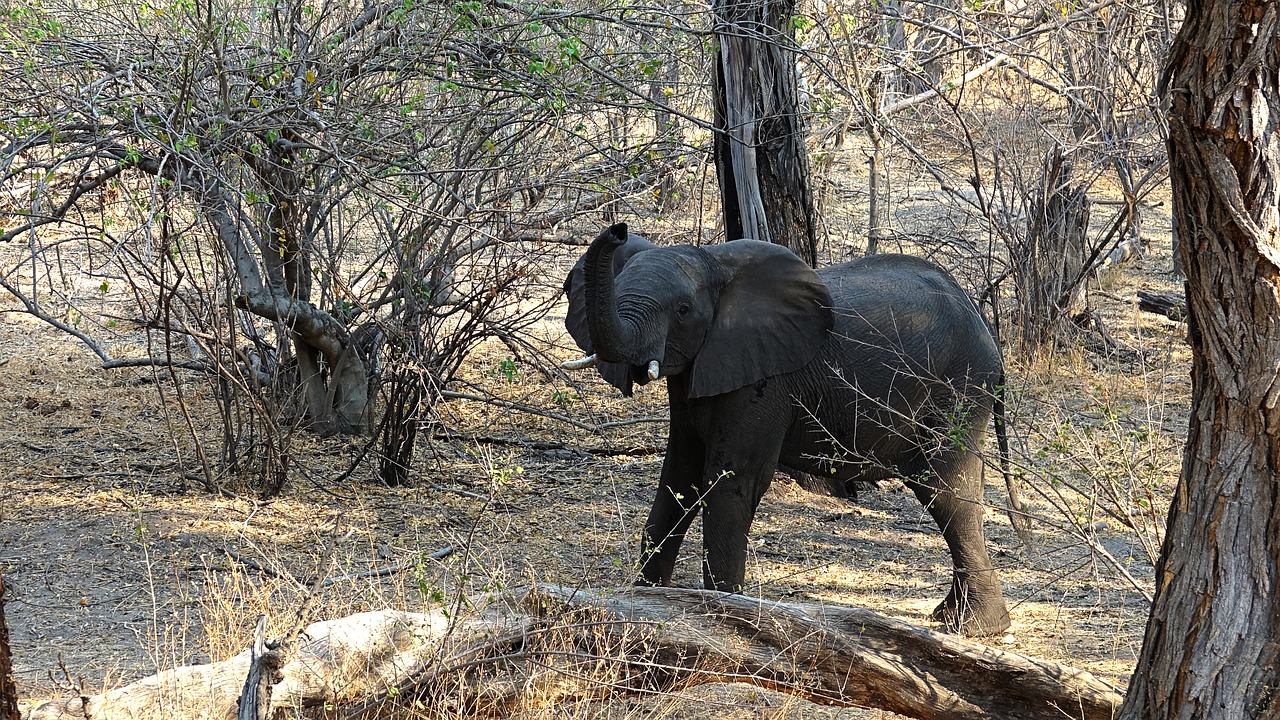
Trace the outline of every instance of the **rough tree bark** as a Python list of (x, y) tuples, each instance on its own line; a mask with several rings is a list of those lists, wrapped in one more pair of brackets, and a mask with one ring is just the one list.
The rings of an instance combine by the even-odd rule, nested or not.
[(798, 110), (798, 85), (790, 23), (795, 9), (795, 0), (716, 0), (713, 6), (719, 46), (715, 58), (715, 154), (727, 239), (753, 238), (787, 246), (813, 267), (817, 262), (814, 204), (809, 183), (804, 126)]
[[(778, 690), (829, 705), (879, 707), (912, 717), (933, 720), (1063, 720), (1109, 720), (1121, 696), (1085, 672), (989, 647), (963, 638), (921, 628), (858, 608), (780, 603), (704, 590), (649, 588), (597, 591), (543, 585), (473, 618), (451, 620), (443, 610), (426, 615), (383, 610), (310, 625), (296, 644), (282, 648), (278, 679), (265, 693), (266, 717), (318, 716), (318, 708), (341, 709), (341, 717), (397, 717), (407, 707), (465, 717), (499, 717), (574, 700), (664, 692), (707, 682), (741, 682)], [(231, 718), (251, 665), (249, 650), (218, 664), (178, 668), (90, 698), (47, 702), (31, 710), (30, 720), (131, 718)]]
[(1121, 716), (1128, 719), (1199, 718), (1225, 720), (1280, 717), (1280, 345), (1280, 135), (1280, 41), (1277, 36), (1277, 4), (1272, 0), (1190, 0), (1161, 84), (1169, 103), (1171, 178), (1189, 306), (1188, 333), (1193, 352), (1191, 416), (1181, 475), (1172, 503), (1166, 536), (1156, 571), (1156, 592), (1141, 654)]
[(0, 571), (0, 720), (18, 720), (19, 716), (16, 686), (12, 671), (9, 636), (4, 610), (5, 585), (3, 575)]

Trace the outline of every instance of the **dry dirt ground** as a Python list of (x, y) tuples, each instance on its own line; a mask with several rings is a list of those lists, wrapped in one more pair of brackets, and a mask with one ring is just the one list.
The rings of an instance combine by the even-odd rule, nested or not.
[[(639, 422), (594, 434), (551, 420), (466, 401), (448, 402), (431, 445), (422, 447), (411, 488), (382, 488), (367, 467), (336, 482), (364, 440), (293, 436), (289, 486), (276, 500), (212, 496), (184, 476), (199, 467), (173, 387), (143, 370), (103, 371), (77, 343), (25, 315), (0, 314), (0, 567), (10, 588), (7, 609), (19, 692), (27, 699), (67, 694), (68, 682), (92, 690), (119, 685), (169, 666), (226, 658), (245, 646), (258, 613), (268, 613), (273, 632), (293, 624), (305, 583), (320, 575), (339, 578), (306, 611), (305, 621), (387, 606), (418, 610), (482, 598), (529, 582), (615, 586), (631, 583), (638, 534), (661, 465), (662, 422)], [(1094, 300), (1115, 340), (1143, 357), (1109, 358), (1071, 347), (1031, 366), (1011, 360), (1014, 454), (1027, 475), (1031, 509), (1039, 518), (1032, 548), (1022, 547), (1002, 512), (1004, 489), (989, 482), (987, 535), (1011, 605), (1012, 630), (991, 642), (1009, 649), (1082, 667), (1119, 686), (1125, 684), (1141, 640), (1152, 576), (1150, 553), (1177, 473), (1189, 392), (1184, 326), (1136, 310), (1133, 295), (1140, 286), (1170, 291), (1167, 208), (1157, 208), (1146, 221), (1156, 240), (1149, 255), (1105, 276)], [(751, 534), (750, 593), (769, 598), (861, 605), (921, 625), (946, 590), (950, 572), (944, 544), (925, 512), (900, 484), (850, 500), (813, 496), (780, 477), (765, 497)], [(651, 385), (626, 402), (593, 378), (575, 386), (522, 364), (511, 378), (495, 370), (507, 351), (491, 346), (476, 354), (468, 379), (501, 396), (590, 421), (662, 417), (664, 391)], [(876, 711), (826, 709), (745, 686), (711, 686), (668, 697), (611, 704), (606, 715), (646, 717), (891, 717)], [(187, 405), (199, 435), (216, 438), (217, 421), (205, 383), (193, 377), (186, 384)], [(697, 525), (678, 568), (678, 584), (699, 584)], [(407, 568), (386, 578), (353, 577), (360, 572), (400, 564)], [(1103, 511), (1113, 506), (1133, 516), (1136, 532)], [(557, 710), (556, 717), (599, 715), (598, 708)], [(554, 313), (542, 330), (564, 345)], [(447, 545), (456, 551), (438, 562), (423, 556)]]

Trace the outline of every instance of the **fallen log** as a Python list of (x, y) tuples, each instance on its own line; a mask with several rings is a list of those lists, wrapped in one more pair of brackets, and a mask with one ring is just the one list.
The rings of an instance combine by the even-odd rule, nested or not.
[(1146, 312), (1163, 315), (1172, 320), (1179, 321), (1186, 320), (1188, 310), (1185, 298), (1181, 295), (1170, 293), (1164, 293), (1146, 290), (1138, 290), (1137, 295), (1139, 302), (1139, 309)]
[[(612, 696), (665, 692), (708, 682), (741, 682), (789, 693), (821, 704), (878, 708), (925, 720), (1111, 718), (1122, 699), (1115, 689), (1084, 671), (998, 649), (852, 607), (785, 603), (701, 590), (662, 588), (587, 590), (542, 586), (513, 594), (466, 619), (450, 620), (444, 612), (417, 614), (387, 610), (311, 624), (292, 647), (280, 648), (279, 680), (268, 688), (268, 717), (320, 714), (340, 707), (343, 717), (375, 716), (399, 706), (497, 718), (538, 705)], [(178, 668), (90, 698), (45, 702), (26, 713), (29, 720), (132, 718), (136, 717), (233, 718), (249, 667), (250, 652), (210, 665)]]

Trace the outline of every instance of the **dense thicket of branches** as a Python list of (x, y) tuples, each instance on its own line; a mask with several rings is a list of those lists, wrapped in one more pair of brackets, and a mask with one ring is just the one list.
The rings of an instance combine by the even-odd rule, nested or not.
[[(7, 14), (0, 119), (0, 180), (6, 217), (0, 242), (23, 244), (17, 261), (0, 268), (0, 285), (30, 312), (82, 339), (108, 367), (150, 364), (206, 370), (218, 379), (220, 395), (243, 401), (252, 422), (228, 411), (226, 447), (244, 447), (247, 435), (285, 435), (279, 424), (302, 418), (322, 434), (368, 430), (383, 344), (393, 344), (396, 362), (410, 365), (426, 398), (411, 407), (410, 419), (432, 401), (478, 340), (496, 336), (521, 349), (520, 329), (542, 310), (519, 300), (537, 278), (539, 234), (580, 211), (647, 195), (688, 149), (678, 118), (698, 99), (661, 92), (662, 65), (696, 60), (701, 44), (679, 10), (482, 2), (179, 1), (167, 4), (58, 2), (16, 7)], [(684, 103), (670, 106), (659, 138), (651, 109), (670, 95)], [(147, 350), (129, 347), (124, 331), (147, 330)]]
[[(1141, 220), (1147, 197), (1165, 177), (1161, 110), (1152, 89), (1178, 20), (1173, 8), (1165, 2), (1105, 3), (1065, 6), (1033, 0), (1018, 3), (924, 2), (896, 0), (880, 4), (820, 4), (812, 17), (799, 17), (814, 140), (820, 151), (840, 141), (850, 126), (866, 129), (871, 163), (869, 242), (883, 250), (914, 246), (932, 248), (985, 295), (1011, 277), (1018, 302), (1014, 313), (1031, 354), (1046, 339), (1055, 339), (1081, 288), (1118, 245), (1142, 249)], [(1033, 277), (1055, 261), (1035, 259), (1040, 198), (1063, 191), (1088, 193), (1096, 190), (1121, 200), (1092, 215), (1083, 261), (1052, 283), (1058, 291), (1053, 298), (1032, 297)], [(958, 211), (926, 225), (894, 222), (887, 212), (899, 190), (887, 183), (888, 168), (927, 173), (940, 187), (939, 200)], [(1045, 187), (1045, 169), (1059, 151), (1074, 173), (1055, 176), (1066, 185)]]

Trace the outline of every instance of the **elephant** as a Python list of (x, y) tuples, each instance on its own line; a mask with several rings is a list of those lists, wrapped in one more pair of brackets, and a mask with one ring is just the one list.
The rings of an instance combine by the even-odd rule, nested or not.
[(669, 586), (685, 533), (699, 511), (703, 519), (705, 588), (730, 592), (743, 590), (749, 529), (759, 503), (780, 464), (847, 484), (901, 478), (940, 527), (954, 564), (950, 592), (930, 616), (951, 630), (977, 636), (1001, 633), (1011, 625), (999, 580), (989, 558), (983, 527), (983, 461), (978, 453), (993, 412), (999, 437), (1003, 441), (1003, 362), (1000, 348), (979, 308), (946, 271), (926, 260), (906, 255), (877, 254), (815, 271), (784, 246), (745, 238), (710, 246), (656, 246), (618, 222), (600, 233), (564, 281), (569, 300), (565, 328), (588, 357), (565, 365), (574, 369), (596, 364), (604, 378), (628, 396), (635, 386), (665, 378), (671, 422), (658, 488), (642, 532), (639, 583)]

